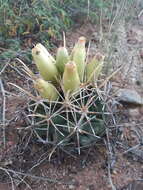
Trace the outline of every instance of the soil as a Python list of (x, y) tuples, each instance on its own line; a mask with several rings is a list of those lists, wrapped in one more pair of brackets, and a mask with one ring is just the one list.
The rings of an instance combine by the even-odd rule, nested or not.
[[(4, 88), (11, 93), (6, 95), (6, 102), (5, 109), (6, 117), (5, 140), (2, 135), (1, 135), (0, 144), (0, 190), (11, 190), (12, 188), (17, 190), (45, 190), (49, 189), (56, 190), (106, 190), (114, 189), (121, 190), (125, 190), (129, 189), (136, 190), (143, 190), (143, 130), (143, 108), (141, 107), (130, 108), (129, 106), (119, 105), (116, 109), (116, 129), (111, 127), (108, 135), (105, 139), (94, 146), (83, 151), (81, 155), (73, 155), (73, 157), (62, 152), (58, 151), (53, 156), (49, 163), (48, 157), (51, 150), (48, 146), (39, 144), (32, 136), (32, 131), (23, 129), (28, 125), (28, 121), (24, 111), (27, 105), (27, 98), (22, 91), (20, 92), (8, 84), (12, 82), (26, 89), (30, 82), (27, 84), (24, 76), (18, 75), (16, 71), (8, 67), (3, 73), (2, 75), (5, 80)], [(124, 22), (119, 29), (118, 26), (118, 31), (123, 32), (122, 36), (118, 42), (116, 52), (119, 52), (120, 48), (125, 48), (127, 54), (125, 58), (128, 62), (127, 75), (120, 71), (111, 81), (113, 89), (123, 87), (137, 90), (143, 98), (143, 75), (142, 71), (143, 57), (143, 26), (136, 20), (135, 24), (130, 22), (127, 26)], [(87, 23), (67, 34), (68, 48), (72, 47), (76, 39), (81, 35), (88, 36), (88, 41), (91, 41), (91, 55), (100, 48), (104, 52), (105, 48), (100, 46), (99, 31), (98, 26)], [(123, 55), (122, 52), (116, 54), (114, 59), (118, 60), (115, 69), (119, 67), (121, 61), (123, 61)], [(134, 53), (133, 60), (131, 65), (129, 57)], [(105, 22), (104, 30), (105, 34), (107, 28)], [(0, 97), (0, 102), (3, 103), (3, 96)], [(122, 56), (122, 60), (117, 56)], [(15, 185), (12, 187), (12, 181)], [(3, 144), (4, 140), (6, 144)], [(103, 142), (109, 142), (107, 144)]]

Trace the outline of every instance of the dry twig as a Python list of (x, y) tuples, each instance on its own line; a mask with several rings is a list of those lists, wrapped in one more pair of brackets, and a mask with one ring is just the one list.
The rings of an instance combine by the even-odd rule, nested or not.
[(3, 137), (3, 141), (4, 149), (6, 147), (6, 143), (5, 132), (6, 121), (4, 120), (6, 120), (5, 116), (6, 108), (6, 99), (5, 92), (2, 80), (0, 77), (0, 85), (2, 96), (2, 103), (3, 101), (2, 110), (2, 123)]

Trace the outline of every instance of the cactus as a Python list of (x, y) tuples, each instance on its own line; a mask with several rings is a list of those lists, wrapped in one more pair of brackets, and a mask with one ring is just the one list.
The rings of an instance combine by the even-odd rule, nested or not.
[[(71, 150), (77, 150), (80, 154), (80, 148), (89, 146), (99, 140), (104, 135), (105, 131), (104, 122), (102, 116), (103, 111), (104, 113), (104, 106), (101, 102), (100, 98), (97, 95), (95, 89), (90, 89), (86, 91), (82, 88), (81, 95), (76, 96), (76, 99), (71, 99), (66, 101), (62, 103), (62, 107), (60, 102), (54, 103), (49, 107), (47, 103), (43, 103), (47, 108), (46, 112), (40, 104), (37, 108), (38, 109), (32, 108), (34, 114), (37, 114), (36, 119), (35, 130), (38, 137), (42, 138), (42, 142), (46, 142), (47, 139), (49, 143), (63, 147), (61, 148), (66, 148), (68, 151), (69, 145)], [(42, 117), (48, 115), (48, 120)], [(38, 126), (41, 122), (40, 127)]]
[[(60, 147), (64, 148), (69, 151), (76, 150), (80, 153), (81, 148), (86, 147), (94, 143), (99, 140), (103, 136), (105, 132), (104, 119), (105, 104), (101, 97), (98, 95), (97, 90), (94, 86), (92, 82), (96, 82), (103, 66), (103, 62), (104, 56), (98, 54), (92, 59), (90, 63), (86, 65), (85, 62), (86, 55), (85, 50), (85, 38), (81, 37), (78, 42), (75, 46), (71, 54), (70, 59), (65, 48), (66, 47), (58, 49), (56, 60), (51, 56), (43, 46), (37, 45), (32, 51), (33, 57), (36, 64), (43, 78), (33, 79), (35, 88), (39, 93), (41, 97), (40, 101), (34, 100), (29, 104), (31, 112), (30, 116), (35, 118), (31, 121), (35, 121), (35, 125), (34, 131), (39, 141), (44, 143), (48, 143), (56, 147)], [(54, 76), (58, 76), (60, 72), (61, 77), (61, 81), (54, 87)], [(83, 79), (87, 78), (84, 84)], [(40, 48), (40, 54), (37, 52)], [(43, 64), (40, 68), (39, 64)], [(40, 63), (41, 59), (44, 62)], [(86, 73), (84, 71), (86, 67)], [(45, 68), (44, 71), (41, 69)]]

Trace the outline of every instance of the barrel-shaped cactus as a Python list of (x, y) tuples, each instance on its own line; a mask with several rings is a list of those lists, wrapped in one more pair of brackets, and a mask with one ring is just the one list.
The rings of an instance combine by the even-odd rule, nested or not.
[[(80, 94), (77, 96), (68, 100), (62, 102), (58, 101), (57, 103), (52, 103), (49, 107), (47, 103), (48, 102), (44, 102), (45, 107), (47, 107), (46, 111), (44, 110), (42, 105), (37, 106), (32, 108), (36, 119), (35, 126), (35, 131), (40, 141), (44, 142), (48, 139), (49, 143), (53, 143), (55, 145), (60, 145), (58, 146), (66, 149), (70, 148), (70, 150), (77, 150), (80, 154), (80, 148), (89, 146), (101, 139), (105, 132), (104, 122), (102, 115), (104, 112), (104, 104), (101, 103), (101, 99), (97, 94), (95, 88), (93, 89), (87, 89), (89, 90), (82, 89)], [(48, 117), (45, 121), (45, 119), (48, 114)], [(41, 123), (40, 125), (39, 127), (39, 123)]]
[[(100, 54), (96, 54), (93, 58), (88, 64), (85, 62), (86, 56), (85, 41), (85, 37), (80, 37), (69, 57), (68, 52), (65, 47), (60, 47), (57, 52), (56, 59), (49, 54), (45, 47), (40, 44), (36, 45), (32, 51), (33, 58), (41, 75), (43, 78), (34, 78), (34, 87), (39, 93), (41, 97), (41, 101), (30, 105), (30, 109), (32, 113), (30, 117), (35, 117), (35, 119), (31, 121), (35, 121), (35, 129), (34, 129), (36, 136), (42, 142), (52, 144), (56, 147), (60, 147), (65, 148), (72, 150), (78, 150), (79, 154), (81, 147), (85, 147), (90, 145), (100, 139), (104, 134), (105, 130), (103, 118), (105, 107), (104, 101), (99, 96), (95, 87), (94, 82), (97, 82), (98, 77), (101, 72), (103, 65), (104, 56)], [(56, 79), (60, 76), (58, 80)], [(55, 80), (57, 82), (55, 85)]]

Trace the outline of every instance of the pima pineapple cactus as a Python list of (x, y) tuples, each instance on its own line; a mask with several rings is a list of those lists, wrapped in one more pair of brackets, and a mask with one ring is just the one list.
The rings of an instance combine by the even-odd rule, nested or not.
[(70, 55), (65, 47), (61, 47), (59, 48), (56, 56), (57, 60), (55, 60), (41, 44), (36, 45), (32, 50), (33, 59), (36, 64), (41, 76), (33, 79), (35, 88), (39, 94), (38, 98), (34, 101), (30, 102), (30, 117), (32, 117), (32, 121), (34, 124), (34, 131), (36, 136), (40, 142), (52, 144), (56, 147), (66, 148), (78, 150), (79, 154), (81, 148), (88, 146), (96, 142), (104, 135), (105, 131), (104, 122), (104, 118), (105, 104), (104, 104), (101, 96), (96, 88), (99, 76), (101, 72), (103, 64), (104, 56), (100, 54), (97, 55), (88, 63), (85, 62), (86, 56), (85, 41), (85, 37), (80, 37), (78, 41)]

